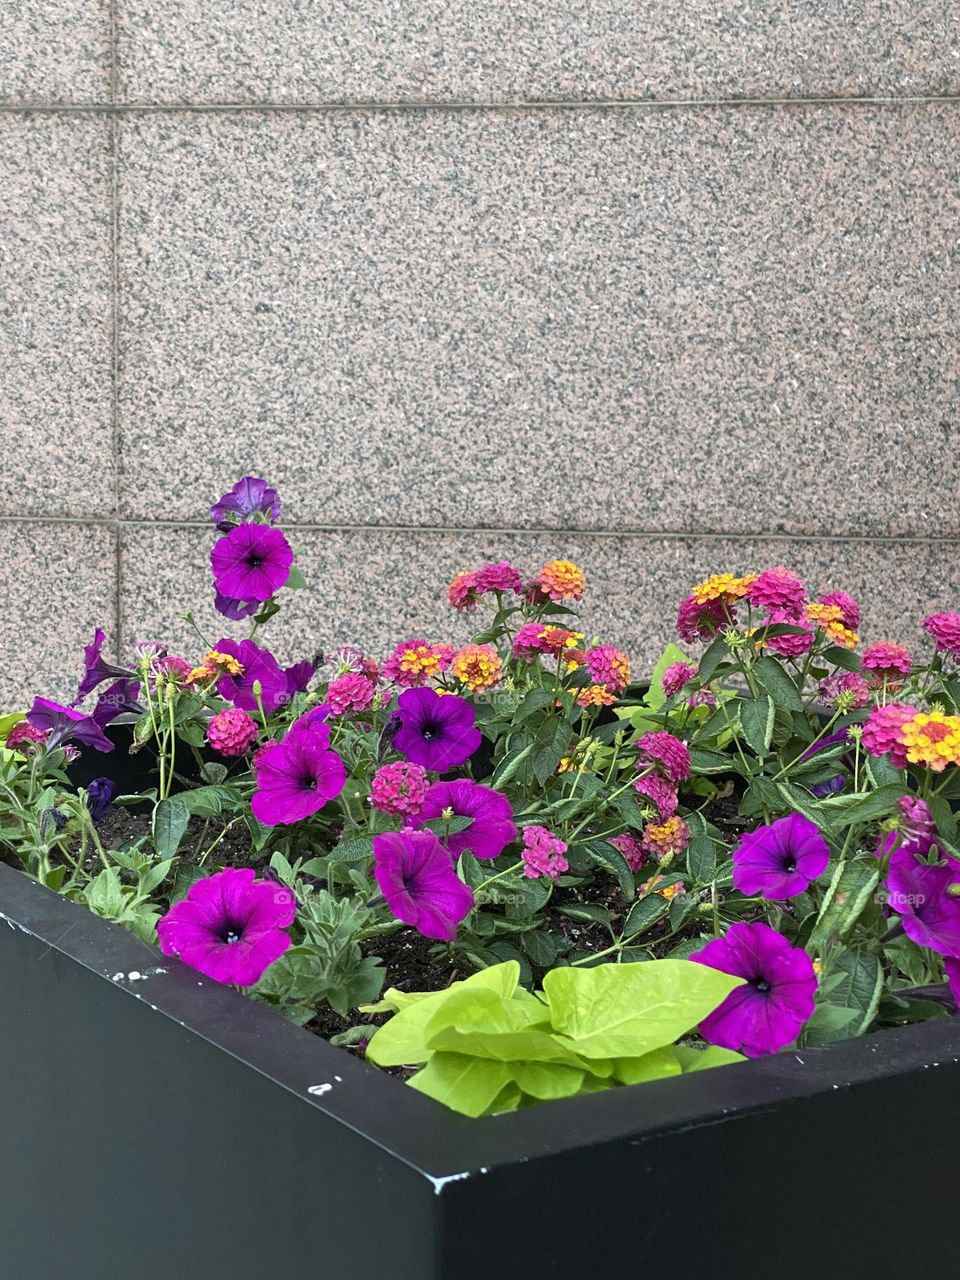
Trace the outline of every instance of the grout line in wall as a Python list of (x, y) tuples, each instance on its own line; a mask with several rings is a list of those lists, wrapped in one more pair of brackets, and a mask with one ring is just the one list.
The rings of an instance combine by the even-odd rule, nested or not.
[[(473, 535), (513, 537), (592, 538), (647, 541), (769, 541), (807, 543), (918, 545), (960, 547), (960, 533), (945, 536), (861, 534), (805, 533), (758, 531), (738, 532), (712, 529), (703, 531), (556, 527), (403, 525), (339, 525), (308, 522), (287, 523), (282, 527), (293, 539), (297, 533), (440, 535)], [(56, 526), (69, 525), (122, 529), (213, 530), (210, 520), (184, 520), (70, 516), (46, 516), (3, 513), (0, 517), (0, 524), (32, 524)]]
[[(113, 101), (102, 103), (0, 103), (0, 114), (31, 113), (131, 115), (145, 114), (274, 113), (306, 114), (330, 112), (484, 112), (565, 110), (657, 110), (747, 107), (872, 106), (899, 106), (960, 103), (960, 93), (909, 95), (831, 95), (784, 97), (621, 99), (524, 99), (492, 101), (442, 101), (436, 100), (380, 101), (371, 100), (302, 102), (136, 103)], [(111, 72), (111, 95), (116, 96), (118, 75), (115, 53)]]
[(112, 523), (116, 530), (115, 615), (115, 634), (116, 652), (122, 652), (122, 630), (123, 620), (120, 577), (122, 529), (121, 519), (122, 459), (120, 432), (120, 404), (119, 383), (120, 361), (119, 266), (119, 151), (120, 139), (119, 120), (114, 117), (111, 121), (111, 178), (110, 201), (111, 234), (110, 257), (111, 322), (111, 421), (112, 453), (114, 477)]

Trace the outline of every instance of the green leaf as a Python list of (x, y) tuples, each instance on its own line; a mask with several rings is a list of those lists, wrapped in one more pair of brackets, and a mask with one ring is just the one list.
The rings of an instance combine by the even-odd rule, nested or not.
[(896, 809), (898, 801), (904, 793), (902, 783), (894, 782), (883, 786), (872, 792), (851, 794), (850, 796), (834, 798), (841, 802), (835, 806), (840, 812), (835, 815), (835, 823), (841, 828), (882, 819), (891, 816)]
[(754, 699), (742, 702), (740, 706), (740, 721), (744, 736), (748, 744), (757, 755), (762, 757), (768, 754), (771, 746), (775, 714), (774, 702), (765, 694)]
[(524, 1093), (539, 1100), (550, 1100), (572, 1096), (579, 1092), (586, 1073), (583, 1069), (557, 1063), (515, 1061), (508, 1064), (511, 1075), (514, 1081)]
[(860, 661), (856, 654), (841, 646), (831, 646), (821, 655), (823, 660), (832, 666), (853, 672), (860, 672)]
[(637, 1057), (625, 1057), (614, 1060), (614, 1077), (625, 1085), (632, 1085), (680, 1074), (681, 1066), (675, 1047), (666, 1046)]
[(623, 938), (633, 938), (644, 932), (667, 913), (669, 904), (659, 894), (653, 893), (645, 896), (635, 902), (628, 915), (623, 928)]
[(731, 1050), (717, 1046), (698, 1047), (679, 1045), (673, 1050), (685, 1073), (702, 1070), (747, 1061), (743, 1056)]
[(713, 839), (705, 830), (692, 835), (686, 856), (688, 872), (696, 885), (710, 884), (716, 874), (716, 847)]
[(531, 930), (524, 933), (521, 939), (521, 944), (532, 962), (537, 968), (547, 969), (555, 962), (557, 955), (557, 947), (556, 942), (552, 934), (544, 930)]
[(563, 967), (552, 970), (544, 977), (544, 991), (549, 1001), (552, 1026), (580, 1056), (588, 1058), (636, 1057), (670, 1044), (697, 1025), (744, 980), (690, 961), (665, 959), (641, 964), (599, 966), (592, 968)]
[(530, 689), (522, 700), (511, 718), (513, 726), (518, 725), (539, 711), (543, 711), (557, 700), (554, 690), (542, 689)]
[(191, 813), (179, 797), (163, 799), (155, 806), (152, 817), (152, 838), (155, 849), (161, 858), (171, 858), (175, 856), (182, 838), (186, 831)]
[(518, 752), (504, 756), (494, 772), (491, 784), (494, 789), (502, 790), (507, 783), (511, 781), (531, 757), (536, 746), (536, 740), (530, 742)]
[(815, 954), (822, 949), (833, 932), (842, 939), (856, 922), (876, 888), (879, 876), (876, 860), (866, 861), (849, 859), (838, 863), (824, 898), (808, 947)]
[(235, 792), (229, 788), (217, 785), (206, 785), (182, 792), (177, 796), (177, 800), (192, 814), (203, 818), (217, 816), (226, 808), (236, 808), (237, 797)]
[[(859, 1036), (868, 1030), (876, 1015), (884, 980), (883, 970), (878, 957), (865, 948), (857, 947), (831, 955), (829, 992), (818, 996), (818, 1009), (813, 1019), (808, 1023), (805, 1038), (807, 1043), (813, 1045)], [(820, 1017), (822, 1010), (832, 1007), (851, 1015), (845, 1019), (834, 1020), (830, 1026)]]
[(561, 914), (575, 920), (599, 924), (608, 929), (610, 925), (610, 914), (608, 909), (599, 904), (589, 903), (571, 903), (564, 904), (558, 908)]
[(173, 864), (173, 859), (169, 858), (156, 863), (142, 875), (139, 885), (139, 890), (142, 895), (147, 896), (155, 890), (166, 878)]
[(713, 676), (717, 668), (728, 657), (729, 651), (724, 635), (718, 635), (707, 648), (698, 665), (698, 674), (701, 680), (706, 682)]
[(787, 673), (783, 666), (770, 656), (762, 656), (753, 666), (753, 674), (757, 681), (777, 706), (789, 711), (802, 711), (804, 706), (803, 699), (795, 683)]
[(591, 857), (606, 869), (613, 872), (618, 878), (624, 893), (628, 900), (633, 899), (635, 892), (635, 878), (623, 854), (614, 846), (603, 840), (597, 840), (589, 843), (586, 847)]
[(356, 862), (372, 856), (373, 848), (373, 836), (358, 836), (341, 840), (330, 852), (328, 856), (329, 861), (340, 862)]
[(691, 758), (691, 767), (694, 774), (729, 773), (737, 771), (733, 757), (722, 752), (697, 747), (693, 747), (690, 752)]
[(510, 1069), (506, 1063), (480, 1058), (463, 1056), (455, 1053), (436, 1053), (425, 1067), (408, 1081), (409, 1086), (467, 1116), (476, 1117), (490, 1109), (503, 1088), (511, 1081)]

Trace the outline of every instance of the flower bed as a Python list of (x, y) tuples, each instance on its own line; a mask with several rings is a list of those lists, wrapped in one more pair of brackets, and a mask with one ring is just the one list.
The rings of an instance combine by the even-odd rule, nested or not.
[[(198, 661), (170, 653), (162, 642), (140, 646), (127, 666), (105, 662), (97, 632), (72, 707), (37, 698), (26, 716), (5, 719), (0, 824), (6, 857), (39, 882), (125, 928), (215, 983), (234, 986), (469, 1117), (493, 1114), (854, 1038), (871, 1030), (952, 1016), (960, 983), (960, 851), (954, 806), (960, 794), (960, 613), (937, 613), (923, 622), (932, 650), (922, 660), (891, 641), (859, 647), (859, 606), (839, 590), (815, 598), (789, 569), (710, 577), (678, 607), (677, 636), (698, 658), (670, 644), (641, 694), (623, 651), (586, 635), (574, 611), (587, 587), (579, 567), (557, 559), (530, 579), (505, 561), (460, 573), (449, 587), (450, 607), (486, 623), (467, 645), (405, 639), (383, 660), (349, 648), (283, 668), (260, 638), (288, 590), (304, 585), (279, 521), (280, 498), (265, 482), (247, 477), (211, 509), (217, 535), (210, 553), (218, 610), (233, 623), (248, 620), (247, 638), (197, 639)], [(145, 785), (123, 794), (122, 769), (72, 788), (69, 770), (111, 751), (123, 726), (151, 767)], [(412, 958), (419, 984), (405, 976), (399, 955)]]

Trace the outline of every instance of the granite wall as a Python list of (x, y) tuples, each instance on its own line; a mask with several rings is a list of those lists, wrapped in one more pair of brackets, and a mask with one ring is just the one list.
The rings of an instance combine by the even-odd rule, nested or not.
[(190, 605), (210, 636), (220, 632), (208, 603), (209, 501), (244, 471), (262, 472), (279, 488), (313, 593), (298, 593), (273, 633), (284, 658), (337, 639), (382, 646), (408, 633), (463, 634), (442, 601), (446, 581), (481, 558), (509, 555), (531, 569), (558, 553), (580, 561), (592, 584), (589, 622), (645, 660), (668, 638), (674, 603), (700, 575), (787, 561), (824, 589), (850, 588), (868, 605), (867, 635), (915, 639), (921, 611), (960, 604), (957, 292), (960, 275), (960, 5), (957, 1), (537, 0), (5, 0), (0, 26), (0, 707), (72, 686), (80, 644), (101, 623), (115, 644), (162, 635), (189, 644), (182, 613)]

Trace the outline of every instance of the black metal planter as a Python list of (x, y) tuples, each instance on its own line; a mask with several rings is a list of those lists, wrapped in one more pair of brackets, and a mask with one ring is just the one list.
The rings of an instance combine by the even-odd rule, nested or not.
[(960, 1130), (960, 1019), (946, 1019), (820, 1048), (471, 1122), (149, 947), (0, 864), (0, 1276), (5, 1280), (536, 1280), (579, 1280), (601, 1274), (671, 1277), (911, 1277), (952, 1274), (960, 1231), (950, 1207)]

